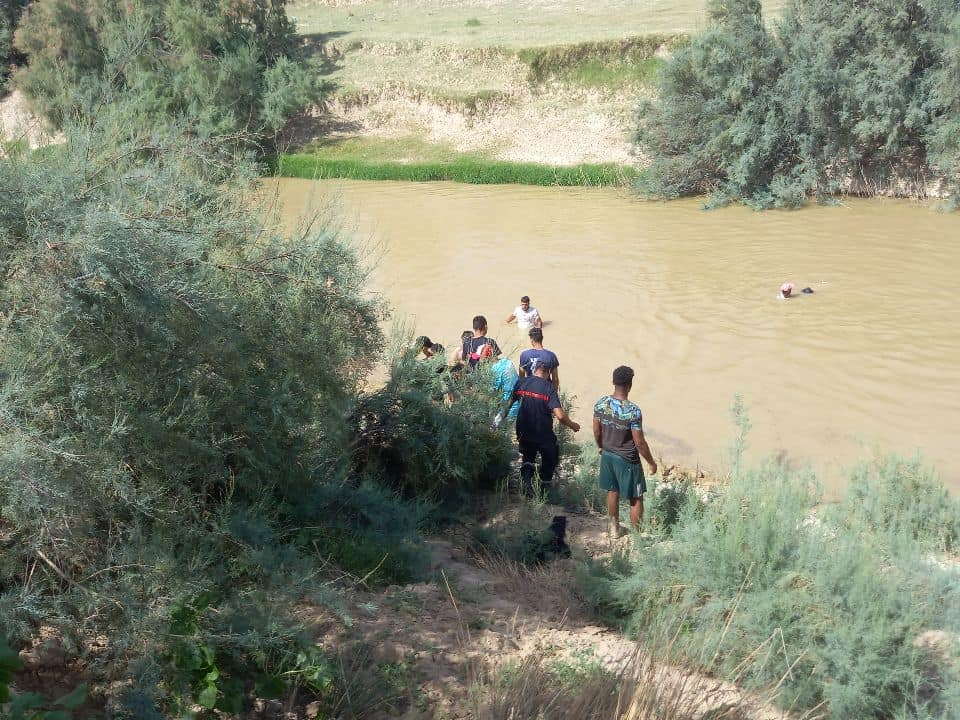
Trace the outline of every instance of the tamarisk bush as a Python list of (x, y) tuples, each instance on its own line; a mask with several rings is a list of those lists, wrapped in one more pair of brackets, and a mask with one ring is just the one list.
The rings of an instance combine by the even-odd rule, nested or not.
[(0, 97), (7, 91), (5, 86), (9, 73), (9, 69), (12, 65), (19, 64), (24, 58), (22, 54), (13, 47), (14, 30), (16, 29), (21, 13), (28, 0), (6, 0), (0, 8)]
[[(110, 649), (97, 660), (108, 676), (133, 667), (151, 702), (170, 705), (178, 668), (217, 667), (218, 679), (201, 686), (205, 702), (218, 703), (258, 673), (295, 681), (300, 634), (289, 613), (322, 562), (312, 541), (330, 520), (323, 512), (354, 492), (347, 447), (352, 404), (381, 344), (381, 302), (365, 290), (366, 273), (351, 245), (318, 217), (289, 237), (274, 223), (244, 159), (224, 152), (235, 144), (179, 132), (117, 132), (126, 110), (117, 102), (94, 121), (66, 127), (66, 144), (0, 160), (0, 634), (22, 642), (40, 622), (58, 630), (68, 648), (81, 653), (89, 634), (106, 633)], [(208, 608), (194, 623), (207, 665), (166, 661), (172, 609), (202, 595)], [(397, 502), (388, 491), (365, 495), (380, 517), (366, 520), (365, 529), (385, 524)], [(389, 542), (401, 547), (416, 527), (400, 521)]]
[(665, 542), (652, 542), (633, 558), (614, 556), (610, 561), (587, 566), (580, 577), (597, 605), (646, 643), (664, 628), (677, 628), (674, 647), (694, 666), (755, 688), (777, 687), (782, 706), (842, 718), (955, 718), (960, 710), (960, 650), (955, 639), (960, 629), (960, 572), (933, 553), (954, 548), (960, 505), (917, 463), (890, 458), (855, 472), (847, 497), (834, 507), (818, 508), (820, 497), (815, 479), (774, 462), (739, 472), (704, 504), (687, 503)]
[(76, 116), (96, 116), (113, 91), (137, 100), (128, 103), (129, 127), (164, 127), (170, 120), (188, 118), (191, 132), (204, 136), (244, 133), (244, 139), (264, 143), (294, 114), (320, 98), (316, 69), (311, 67), (295, 34), (295, 27), (286, 14), (284, 0), (127, 0), (35, 0), (26, 8), (15, 37), (15, 47), (29, 57), (29, 64), (19, 69), (14, 79), (58, 127)]
[(788, 0), (778, 21), (769, 26), (762, 17), (760, 0), (712, 0), (708, 5), (708, 26), (670, 59), (659, 77), (658, 94), (639, 108), (636, 142), (651, 164), (637, 182), (642, 193), (659, 198), (711, 193), (714, 205), (734, 200), (759, 208), (800, 206), (811, 196), (824, 197), (842, 191), (922, 196), (931, 191), (957, 195), (960, 160), (958, 53), (960, 46), (960, 10), (952, 0), (878, 0), (872, 3), (849, 0)]

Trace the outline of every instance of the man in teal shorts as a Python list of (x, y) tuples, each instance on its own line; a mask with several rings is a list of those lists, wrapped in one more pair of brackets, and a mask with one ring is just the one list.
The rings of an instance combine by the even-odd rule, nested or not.
[(642, 414), (639, 407), (628, 400), (634, 374), (630, 367), (620, 366), (613, 371), (613, 394), (602, 397), (595, 403), (593, 425), (595, 440), (601, 456), (599, 484), (602, 489), (607, 491), (607, 507), (610, 517), (610, 535), (614, 540), (622, 536), (619, 521), (619, 501), (621, 496), (626, 497), (630, 506), (630, 523), (638, 531), (643, 515), (643, 494), (647, 489), (640, 461), (641, 456), (647, 461), (651, 474), (657, 473), (657, 467), (644, 436), (642, 428)]

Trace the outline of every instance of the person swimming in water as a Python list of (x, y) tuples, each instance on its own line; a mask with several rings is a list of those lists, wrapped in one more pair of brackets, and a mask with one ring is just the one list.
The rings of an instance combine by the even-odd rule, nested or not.
[[(792, 292), (795, 286), (792, 282), (786, 282), (781, 285), (777, 298), (780, 299), (787, 299), (792, 297)], [(800, 291), (805, 294), (813, 294), (814, 290), (809, 287), (805, 287)]]

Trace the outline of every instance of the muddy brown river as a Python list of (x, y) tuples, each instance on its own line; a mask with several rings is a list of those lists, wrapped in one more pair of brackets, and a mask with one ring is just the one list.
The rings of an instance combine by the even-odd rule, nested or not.
[[(909, 202), (845, 200), (841, 206), (758, 213), (740, 206), (706, 213), (697, 201), (643, 203), (615, 190), (374, 182), (282, 180), (278, 191), (287, 217), (333, 201), (345, 227), (366, 246), (381, 248), (373, 282), (417, 331), (452, 348), (477, 313), (490, 319), (491, 333), (515, 360), (528, 342), (503, 321), (526, 293), (545, 319), (545, 346), (559, 354), (561, 389), (575, 396), (572, 417), (586, 426), (579, 438), (588, 442), (592, 401), (609, 390), (611, 369), (625, 363), (637, 371), (631, 398), (644, 410), (645, 430), (654, 453), (675, 462), (724, 471), (735, 432), (729, 410), (735, 394), (741, 394), (752, 422), (747, 457), (755, 459), (777, 454), (799, 467), (809, 463), (834, 496), (855, 464), (891, 450), (906, 456), (922, 455), (954, 493), (960, 492), (960, 463), (955, 436), (960, 426), (960, 334), (956, 306), (960, 291), (960, 214), (942, 214)], [(815, 290), (784, 301), (775, 297), (784, 280)]]

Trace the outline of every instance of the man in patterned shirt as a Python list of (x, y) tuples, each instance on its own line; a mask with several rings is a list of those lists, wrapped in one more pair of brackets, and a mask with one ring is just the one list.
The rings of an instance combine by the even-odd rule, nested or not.
[(621, 496), (627, 497), (630, 507), (630, 523), (638, 531), (643, 515), (643, 494), (647, 489), (640, 461), (641, 456), (648, 462), (651, 474), (657, 473), (657, 467), (643, 434), (641, 409), (628, 400), (634, 374), (632, 367), (620, 366), (613, 371), (613, 394), (602, 397), (595, 403), (593, 425), (595, 440), (601, 456), (599, 484), (602, 489), (607, 491), (607, 507), (610, 517), (610, 535), (614, 540), (622, 536), (619, 521), (619, 501)]

